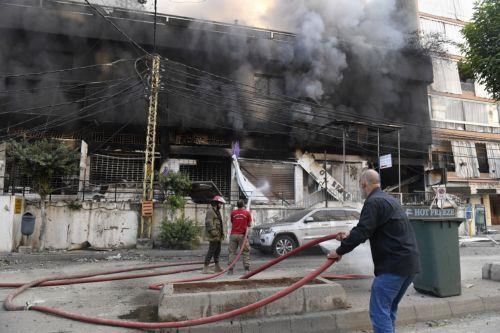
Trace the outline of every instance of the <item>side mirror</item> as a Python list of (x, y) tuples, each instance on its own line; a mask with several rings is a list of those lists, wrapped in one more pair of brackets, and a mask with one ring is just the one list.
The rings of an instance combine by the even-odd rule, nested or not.
[(314, 222), (314, 218), (311, 216), (307, 217), (304, 221), (304, 223)]

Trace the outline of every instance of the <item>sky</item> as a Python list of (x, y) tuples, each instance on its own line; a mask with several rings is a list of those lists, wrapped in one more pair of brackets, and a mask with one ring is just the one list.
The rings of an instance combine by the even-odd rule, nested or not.
[[(158, 8), (159, 12), (182, 16), (186, 16), (203, 19), (232, 23), (237, 19), (239, 24), (258, 26), (264, 28), (273, 28), (266, 18), (266, 14), (274, 7), (275, 0), (158, 0)], [(152, 6), (155, 0), (148, 0), (148, 6)]]

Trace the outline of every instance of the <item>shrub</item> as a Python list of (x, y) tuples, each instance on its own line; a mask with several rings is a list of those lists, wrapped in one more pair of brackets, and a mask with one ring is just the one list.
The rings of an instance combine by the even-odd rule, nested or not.
[(172, 249), (193, 249), (199, 246), (201, 233), (201, 227), (197, 226), (193, 220), (186, 218), (178, 218), (173, 221), (164, 220), (161, 225), (161, 229), (159, 237), (165, 247)]

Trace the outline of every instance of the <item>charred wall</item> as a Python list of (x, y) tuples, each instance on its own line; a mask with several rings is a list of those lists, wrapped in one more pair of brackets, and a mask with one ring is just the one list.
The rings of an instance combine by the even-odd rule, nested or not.
[[(415, 56), (410, 49), (383, 50), (383, 57), (373, 48), (373, 63), (367, 62), (353, 45), (347, 42), (338, 46), (345, 54), (348, 65), (344, 71), (342, 81), (334, 86), (325, 85), (325, 94), (319, 100), (295, 91), (290, 81), (312, 70), (305, 60), (297, 61), (298, 53), (295, 35), (258, 29), (161, 16), (159, 20), (157, 39), (159, 53), (166, 58), (244, 83), (244, 87), (174, 63), (166, 63), (159, 113), (160, 141), (173, 143), (168, 133), (214, 132), (230, 141), (234, 139), (247, 140), (256, 153), (279, 151), (293, 152), (295, 147), (339, 152), (343, 126), (338, 121), (361, 120), (372, 124), (397, 122), (422, 125), (405, 127), (403, 147), (423, 151), (428, 143), (427, 85), (431, 79), (431, 65), (428, 58)], [(2, 122), (8, 126), (26, 121), (22, 126), (33, 127), (66, 114), (75, 113), (75, 120), (63, 124), (56, 130), (90, 135), (97, 130), (107, 134), (108, 139), (119, 129), (140, 137), (144, 131), (146, 101), (141, 98), (140, 87), (124, 95), (138, 97), (132, 103), (123, 98), (101, 101), (97, 107), (81, 110), (93, 102), (86, 99), (111, 95), (139, 82), (132, 62), (115, 66), (27, 79), (0, 79), (0, 90), (30, 90), (24, 95), (2, 95)], [(86, 6), (44, 8), (4, 6), (2, 0), (0, 14), (1, 43), (13, 46), (0, 50), (0, 71), (4, 73), (24, 73), (79, 66), (137, 57), (139, 53), (129, 42)], [(111, 15), (122, 16), (121, 20), (111, 18), (132, 38), (151, 51), (152, 33), (151, 16), (137, 17), (120, 9)], [(365, 129), (350, 126), (348, 149), (354, 153), (373, 154), (373, 135), (364, 141), (359, 139)], [(115, 87), (103, 86), (78, 87), (75, 91), (40, 89), (54, 84), (117, 80), (128, 77), (126, 82)], [(17, 112), (41, 105), (63, 104), (80, 98), (86, 101), (48, 108)], [(387, 136), (386, 145), (395, 146), (394, 136)], [(105, 145), (120, 145), (112, 137)], [(275, 98), (275, 94), (288, 95), (291, 99)]]

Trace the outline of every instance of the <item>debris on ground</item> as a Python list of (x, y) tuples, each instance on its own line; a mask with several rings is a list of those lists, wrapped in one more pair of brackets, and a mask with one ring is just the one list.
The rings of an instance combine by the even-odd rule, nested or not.
[(442, 327), (450, 324), (451, 322), (448, 320), (432, 320), (425, 323), (430, 327)]
[(118, 254), (114, 256), (110, 256), (105, 258), (107, 260), (120, 260), (121, 258), (121, 253), (118, 253)]

